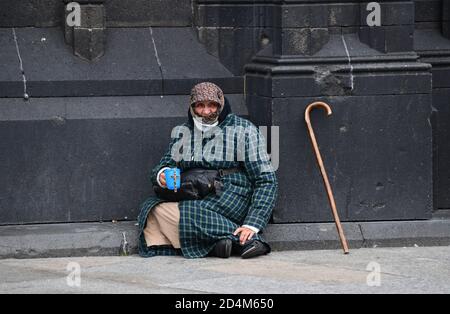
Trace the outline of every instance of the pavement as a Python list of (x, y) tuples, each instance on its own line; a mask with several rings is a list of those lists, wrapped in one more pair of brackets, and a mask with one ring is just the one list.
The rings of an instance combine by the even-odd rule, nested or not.
[(181, 257), (157, 257), (146, 259), (135, 256), (53, 258), (43, 259), (8, 259), (0, 260), (0, 293), (12, 294), (57, 293), (83, 294), (88, 293), (113, 293), (126, 294), (131, 293), (166, 294), (228, 294), (232, 293), (247, 294), (328, 293), (399, 293), (403, 294), (430, 293), (450, 293), (450, 246), (428, 247), (421, 247), (374, 248), (353, 249), (350, 255), (344, 255), (341, 250), (288, 251), (274, 252), (266, 256), (246, 260), (236, 257), (225, 259), (214, 258), (188, 259)]
[[(78, 223), (0, 226), (0, 259), (13, 258), (47, 258), (83, 256), (119, 256), (125, 246), (130, 254), (137, 253), (138, 229), (134, 220), (126, 222)], [(418, 221), (345, 222), (343, 226), (348, 243), (351, 249), (385, 247), (446, 246), (450, 245), (450, 215), (445, 216), (434, 216), (432, 220)], [(320, 250), (339, 249), (341, 246), (334, 223), (292, 223), (288, 224), (269, 224), (265, 230), (263, 235), (274, 251), (299, 250)]]

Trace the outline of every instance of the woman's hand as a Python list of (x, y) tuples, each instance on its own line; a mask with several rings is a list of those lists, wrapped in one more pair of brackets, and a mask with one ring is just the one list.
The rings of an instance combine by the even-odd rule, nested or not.
[(166, 177), (164, 171), (160, 174), (159, 181), (161, 183), (162, 187), (167, 187), (166, 181)]
[(255, 233), (255, 232), (245, 227), (240, 227), (232, 234), (237, 235), (241, 234), (240, 235), (240, 241), (241, 245), (244, 245), (249, 239), (250, 241)]

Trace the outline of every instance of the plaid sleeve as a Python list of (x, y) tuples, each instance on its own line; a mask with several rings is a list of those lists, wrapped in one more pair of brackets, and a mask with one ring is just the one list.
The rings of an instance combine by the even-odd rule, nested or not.
[(164, 167), (176, 167), (177, 165), (176, 161), (173, 159), (172, 154), (172, 149), (174, 145), (178, 142), (179, 138), (171, 138), (168, 149), (159, 162), (151, 171), (150, 180), (153, 185), (158, 185), (157, 180), (157, 175), (160, 170)]
[(274, 207), (278, 192), (278, 182), (269, 157), (267, 151), (264, 137), (253, 124), (250, 129), (253, 130), (245, 137), (246, 143), (245, 147), (246, 151), (244, 166), (254, 189), (251, 204), (248, 213), (243, 224), (252, 226), (261, 230), (265, 228), (270, 219)]

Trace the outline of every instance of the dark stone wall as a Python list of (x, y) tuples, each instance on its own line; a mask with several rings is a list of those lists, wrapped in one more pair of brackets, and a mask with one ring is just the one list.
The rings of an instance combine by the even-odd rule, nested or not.
[(415, 45), (415, 50), (420, 56), (422, 61), (432, 65), (433, 83), (433, 113), (432, 117), (433, 131), (434, 171), (434, 192), (435, 208), (440, 209), (450, 209), (450, 167), (448, 161), (450, 157), (450, 145), (448, 145), (448, 139), (450, 135), (450, 38), (448, 35), (448, 24), (450, 13), (450, 1), (446, 0), (438, 1), (415, 1), (416, 7), (416, 28), (414, 37)]
[[(172, 127), (185, 122), (187, 114), (187, 97), (183, 95), (162, 97), (158, 96), (33, 98), (26, 102), (17, 98), (3, 99), (0, 103), (0, 173), (0, 224), (90, 221), (135, 220), (139, 212), (139, 205), (153, 193), (149, 177), (150, 171), (167, 149)], [(227, 94), (233, 109), (237, 114), (248, 117), (242, 95)]]
[[(0, 59), (2, 63), (0, 74), (0, 199), (0, 224), (91, 221), (136, 220), (140, 203), (153, 192), (148, 177), (150, 169), (158, 162), (167, 147), (172, 127), (186, 121), (190, 88), (199, 81), (208, 80), (220, 85), (229, 98), (235, 113), (248, 117), (243, 95), (244, 87), (243, 78), (234, 76), (197, 41), (195, 31), (190, 28), (165, 27), (161, 28), (107, 28), (107, 44), (104, 56), (95, 62), (88, 62), (75, 56), (65, 43), (63, 28), (0, 28)], [(19, 48), (24, 71), (21, 72), (17, 47)], [(24, 91), (30, 96), (28, 100), (23, 99)]]
[[(191, 26), (193, 21), (192, 14), (192, 0), (88, 0), (78, 0), (77, 2), (81, 4), (88, 3), (97, 3), (104, 4), (107, 17), (107, 27), (146, 27), (150, 26), (181, 27)], [(65, 2), (73, 2), (69, 0), (2, 0), (0, 3), (0, 27), (54, 27), (61, 26), (64, 22), (64, 16), (63, 7)]]
[(381, 26), (369, 27), (366, 23), (367, 14), (365, 14), (367, 6), (366, 2), (361, 4), (361, 25), (359, 33), (361, 41), (367, 44), (371, 47), (381, 52), (387, 53), (396, 52), (407, 52), (413, 50), (414, 40), (413, 36), (415, 24), (414, 13), (415, 9), (414, 2), (410, 1), (399, 1), (397, 2), (381, 2)]
[[(419, 61), (414, 51), (414, 3), (410, 1), (382, 1), (382, 27), (370, 27), (364, 24), (368, 13), (364, 3), (341, 6), (334, 1), (307, 2), (283, 4), (281, 17), (281, 37), (275, 40), (279, 46), (262, 50), (246, 68), (247, 103), (250, 115), (257, 124), (280, 126), (280, 166), (278, 173), (280, 180), (280, 198), (274, 216), (274, 223), (328, 221), (332, 219), (326, 195), (310, 144), (303, 117), (306, 106), (316, 100), (324, 100), (334, 107), (335, 114), (327, 119), (323, 113), (314, 113), (313, 120), (323, 155), (335, 192), (337, 205), (343, 220), (374, 220), (429, 219), (433, 209), (432, 152), (432, 130), (430, 120), (432, 109), (432, 74), (430, 65)], [(287, 11), (315, 12), (316, 21), (292, 22)], [(335, 19), (348, 22), (338, 28), (330, 22)], [(289, 35), (285, 36), (285, 24)]]
[[(344, 221), (430, 219), (433, 208), (450, 209), (450, 147), (447, 140), (450, 135), (450, 44), (448, 28), (450, 17), (449, 0), (382, 1), (382, 27), (368, 27), (365, 23), (367, 2), (320, 0), (232, 0), (112, 0), (78, 1), (104, 5), (106, 22), (104, 55), (94, 62), (78, 59), (64, 41), (63, 0), (2, 0), (0, 4), (0, 56), (3, 67), (0, 73), (0, 171), (0, 224), (136, 219), (138, 204), (151, 193), (147, 179), (148, 171), (165, 150), (171, 126), (184, 120), (187, 94), (196, 81), (210, 80), (220, 84), (231, 98), (235, 110), (260, 125), (280, 127), (280, 195), (272, 221), (276, 223), (328, 221), (332, 219), (322, 181), (312, 151), (303, 117), (306, 106), (316, 100), (327, 101), (335, 113), (328, 118), (321, 112), (313, 112), (312, 119), (334, 191), (338, 208)], [(19, 69), (17, 46), (21, 51), (24, 73)], [(25, 76), (29, 102), (23, 101)]]
[[(215, 81), (230, 93), (240, 93), (244, 90), (242, 77), (235, 77), (197, 42), (195, 32), (190, 28), (155, 28), (152, 32), (147, 28), (118, 28), (107, 30), (107, 49), (104, 56), (98, 61), (89, 63), (72, 55), (69, 46), (65, 45), (62, 30), (57, 28), (18, 28), (15, 32), (27, 81), (27, 92), (33, 97), (129, 96), (138, 95), (142, 96), (157, 95), (185, 95), (196, 82), (206, 79)], [(13, 32), (10, 28), (0, 28), (0, 42), (2, 49), (2, 55), (5, 65), (0, 73), (0, 97), (22, 97), (24, 86), (19, 64)], [(179, 49), (180, 44), (184, 50)]]
[[(267, 84), (272, 86), (272, 90), (261, 91), (255, 86), (249, 84), (248, 102), (250, 116), (258, 118), (254, 121), (264, 125), (271, 124), (280, 126), (280, 166), (278, 172), (280, 179), (280, 198), (274, 217), (275, 223), (327, 221), (332, 219), (322, 181), (311, 146), (303, 118), (306, 105), (321, 99), (332, 106), (335, 113), (328, 119), (323, 112), (314, 112), (312, 119), (341, 215), (343, 220), (371, 220), (422, 219), (430, 217), (432, 209), (432, 176), (431, 127), (429, 121), (431, 110), (431, 77), (428, 66), (405, 62), (403, 66), (412, 70), (415, 74), (385, 73), (372, 74), (373, 70), (367, 69), (367, 73), (359, 73), (355, 75), (354, 89), (349, 95), (345, 95), (345, 85), (340, 89), (332, 90), (316, 81), (314, 74), (283, 77), (272, 76)], [(264, 73), (247, 73), (247, 80), (264, 80)], [(278, 86), (292, 85), (290, 91)], [(331, 95), (323, 97), (326, 92)]]
[(254, 4), (254, 1), (222, 1), (198, 0), (196, 4), (195, 17), (194, 24), (198, 32), (199, 40), (203, 43), (210, 53), (218, 57), (225, 66), (235, 75), (244, 75), (244, 67), (256, 53), (274, 40), (274, 31), (279, 28), (279, 20), (277, 17), (281, 9), (279, 6), (273, 4), (280, 1), (264, 1)]

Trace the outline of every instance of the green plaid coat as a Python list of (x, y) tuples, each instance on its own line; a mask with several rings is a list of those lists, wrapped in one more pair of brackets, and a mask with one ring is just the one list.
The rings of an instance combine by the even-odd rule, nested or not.
[[(260, 135), (259, 130), (249, 121), (234, 114), (228, 114), (218, 127), (225, 133), (226, 128), (239, 126), (237, 134), (245, 139), (245, 159), (241, 156), (244, 146), (237, 145), (239, 137), (235, 137), (232, 144), (230, 138), (223, 136), (223, 157), (228, 145), (235, 145), (234, 156), (228, 156), (220, 161), (202, 158), (194, 158), (194, 145), (195, 139), (192, 135), (191, 145), (192, 157), (183, 159), (177, 163), (172, 156), (172, 150), (174, 143), (179, 142), (176, 137), (170, 142), (168, 150), (159, 163), (152, 171), (151, 180), (153, 184), (157, 184), (156, 177), (159, 170), (165, 166), (174, 167), (180, 167), (181, 171), (192, 168), (223, 169), (241, 167), (244, 171), (227, 175), (222, 178), (224, 186), (221, 195), (211, 194), (201, 200), (188, 200), (179, 202), (180, 215), (179, 232), (181, 249), (177, 250), (170, 246), (148, 247), (143, 234), (149, 212), (158, 204), (165, 201), (156, 197), (150, 197), (141, 206), (140, 214), (138, 218), (139, 226), (139, 252), (142, 257), (149, 257), (160, 255), (182, 255), (187, 258), (193, 258), (206, 257), (219, 239), (229, 238), (238, 243), (238, 237), (232, 234), (241, 225), (249, 225), (261, 229), (265, 228), (269, 220), (276, 201), (278, 190), (278, 184), (275, 174), (270, 165), (270, 161), (265, 148), (258, 154), (255, 134)], [(181, 125), (194, 133), (195, 125), (188, 123)], [(202, 143), (204, 150), (212, 139), (202, 139)], [(255, 238), (264, 241), (259, 233)], [(215, 153), (216, 148), (210, 150)]]

